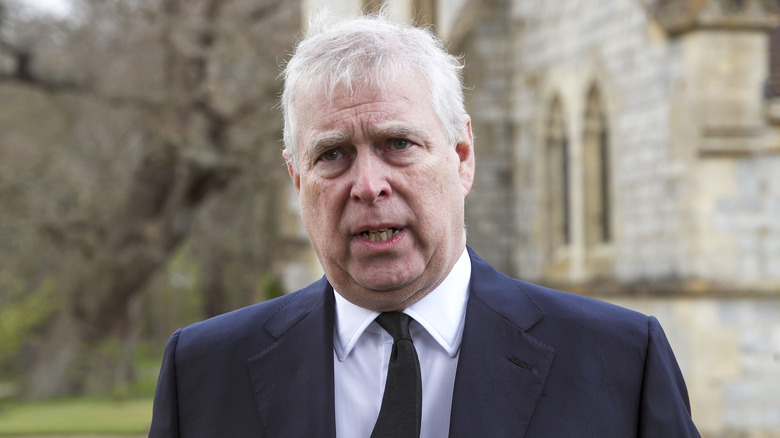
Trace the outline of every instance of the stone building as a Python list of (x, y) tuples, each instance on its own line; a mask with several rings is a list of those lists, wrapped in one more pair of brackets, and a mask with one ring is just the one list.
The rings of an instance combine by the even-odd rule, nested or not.
[[(611, 301), (658, 317), (667, 332), (688, 383), (695, 421), (705, 437), (780, 437), (780, 103), (774, 97), (780, 84), (769, 72), (780, 67), (780, 46), (770, 50), (770, 34), (780, 23), (780, 10), (774, 0), (388, 0), (393, 19), (434, 25), (454, 53), (464, 53), (467, 107), (473, 121), (478, 163), (475, 188), (467, 200), (469, 243), (496, 267), (516, 277)], [(378, 2), (305, 0), (303, 13), (326, 3), (336, 12), (352, 13), (376, 8)], [(288, 278), (301, 279), (299, 265)]]

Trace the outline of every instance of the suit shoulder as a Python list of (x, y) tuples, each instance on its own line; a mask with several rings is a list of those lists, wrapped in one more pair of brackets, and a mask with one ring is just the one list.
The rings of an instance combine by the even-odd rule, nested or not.
[(648, 317), (637, 312), (612, 304), (587, 297), (552, 289), (509, 277), (493, 268), (470, 249), (472, 265), (471, 293), (498, 314), (525, 330), (532, 329), (538, 330), (540, 326), (559, 332), (593, 332), (608, 332), (619, 329), (648, 332)]
[(647, 316), (633, 310), (614, 304), (594, 298), (554, 289), (530, 283), (520, 280), (515, 280), (519, 287), (535, 301), (541, 305), (548, 307), (552, 307), (561, 311), (576, 313), (586, 316), (592, 315), (594, 316), (615, 315), (627, 318), (639, 318), (646, 321)]
[(639, 312), (593, 298), (544, 287), (519, 280), (515, 280), (522, 291), (541, 308), (544, 313), (544, 322), (548, 324), (575, 329), (586, 332), (593, 331), (604, 334), (613, 334), (623, 330), (645, 338), (647, 334), (650, 317)]
[(270, 337), (264, 328), (267, 322), (280, 314), (287, 314), (307, 313), (318, 302), (322, 299), (327, 288), (327, 282), (323, 279), (305, 288), (277, 298), (245, 307), (195, 323), (184, 328), (180, 331), (178, 348), (185, 351), (191, 348), (222, 348), (228, 345), (244, 342), (248, 339), (259, 340)]

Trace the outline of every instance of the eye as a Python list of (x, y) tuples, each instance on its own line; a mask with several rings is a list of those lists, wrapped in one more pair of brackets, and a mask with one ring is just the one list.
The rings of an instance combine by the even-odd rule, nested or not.
[(341, 149), (335, 148), (327, 151), (322, 154), (320, 158), (325, 161), (334, 161), (339, 159), (343, 157), (344, 155)]
[(412, 143), (408, 140), (400, 138), (390, 139), (390, 146), (395, 150), (402, 150), (408, 148)]

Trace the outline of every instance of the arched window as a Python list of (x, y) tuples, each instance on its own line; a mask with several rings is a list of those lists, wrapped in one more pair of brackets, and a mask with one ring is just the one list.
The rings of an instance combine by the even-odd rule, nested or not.
[(611, 182), (609, 136), (608, 126), (601, 95), (597, 87), (593, 86), (588, 93), (584, 121), (583, 145), (584, 199), (585, 245), (589, 247), (610, 242), (612, 238), (612, 229), (610, 205), (610, 188)]
[(569, 161), (569, 143), (566, 131), (566, 127), (560, 100), (556, 97), (551, 103), (546, 126), (545, 159), (545, 179), (547, 190), (546, 197), (546, 212), (548, 227), (550, 250), (552, 252), (571, 243), (570, 208), (570, 201), (569, 180), (570, 176)]

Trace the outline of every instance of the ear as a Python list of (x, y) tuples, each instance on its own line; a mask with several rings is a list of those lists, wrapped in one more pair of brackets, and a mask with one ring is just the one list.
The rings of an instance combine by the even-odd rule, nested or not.
[(456, 145), (456, 152), (459, 158), (459, 173), (463, 190), (464, 197), (470, 192), (474, 181), (475, 165), (474, 145), (470, 119), (469, 115), (465, 114), (463, 116), (464, 127), (459, 141)]
[(300, 195), (300, 176), (296, 170), (295, 170), (292, 162), (291, 157), (287, 150), (283, 150), (283, 156), (286, 162), (289, 174), (291, 178), (297, 194)]

